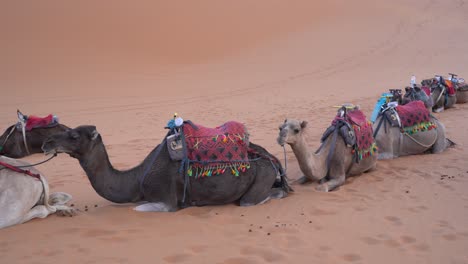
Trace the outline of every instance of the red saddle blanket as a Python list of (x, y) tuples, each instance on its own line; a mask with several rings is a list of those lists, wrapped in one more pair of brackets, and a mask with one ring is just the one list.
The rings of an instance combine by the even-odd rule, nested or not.
[[(195, 176), (209, 176), (223, 173), (226, 168), (232, 169), (233, 174), (238, 175), (240, 170), (243, 171), (248, 168), (248, 135), (244, 125), (238, 122), (231, 121), (215, 128), (209, 128), (198, 125), (185, 124), (183, 128), (187, 149), (187, 157), (193, 165), (191, 168), (196, 169)], [(189, 170), (189, 175), (192, 174), (192, 170)]]
[(398, 114), (403, 128), (411, 127), (423, 122), (430, 122), (430, 114), (422, 101), (413, 101), (405, 105), (399, 105), (395, 108)]
[(43, 117), (32, 116), (28, 116), (28, 118), (26, 122), (26, 130), (29, 131), (35, 128), (45, 127), (49, 127), (53, 124), (56, 123), (52, 114), (47, 115), (49, 116)]
[(445, 80), (445, 83), (447, 87), (447, 91), (448, 95), (451, 95), (452, 96), (456, 94), (456, 91), (452, 81), (449, 80)]
[(422, 86), (421, 89), (425, 92), (427, 96), (431, 96), (431, 91), (430, 87), (426, 86)]
[(361, 110), (355, 109), (347, 112), (346, 117), (347, 121), (351, 124), (355, 133), (356, 139), (357, 148), (361, 159), (373, 154), (376, 148), (374, 141), (372, 123), (368, 120), (365, 115)]

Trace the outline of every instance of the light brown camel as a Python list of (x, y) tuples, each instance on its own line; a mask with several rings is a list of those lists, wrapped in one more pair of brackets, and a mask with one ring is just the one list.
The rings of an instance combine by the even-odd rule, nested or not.
[(74, 215), (74, 210), (64, 204), (72, 199), (70, 194), (59, 192), (53, 193), (49, 195), (49, 186), (44, 176), (36, 169), (32, 167), (27, 168), (31, 175), (8, 169), (10, 165), (18, 168), (18, 166), (29, 166), (30, 164), (24, 161), (9, 158), (4, 156), (0, 156), (0, 163), (5, 163), (6, 165), (0, 165), (0, 229), (10, 226), (23, 223), (35, 218), (45, 218), (50, 214), (58, 212), (62, 215)]
[(298, 161), (301, 170), (304, 175), (298, 182), (304, 183), (308, 181), (320, 181), (319, 185), (315, 189), (326, 192), (331, 191), (344, 184), (347, 176), (351, 176), (358, 175), (376, 168), (377, 155), (370, 155), (356, 162), (356, 157), (353, 153), (353, 147), (348, 145), (345, 141), (339, 127), (335, 128), (335, 134), (327, 137), (323, 142), (321, 147), (315, 152), (309, 147), (306, 141), (305, 134), (309, 124), (305, 121), (300, 121), (291, 119), (287, 119), (279, 128), (279, 136), (277, 140), (280, 145), (289, 144), (291, 147)]

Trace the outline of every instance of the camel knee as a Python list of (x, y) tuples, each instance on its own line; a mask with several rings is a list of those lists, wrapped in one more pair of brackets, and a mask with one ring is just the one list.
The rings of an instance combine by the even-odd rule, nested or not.
[(37, 218), (44, 218), (48, 216), (50, 214), (55, 212), (53, 212), (48, 210), (46, 206), (42, 205), (38, 205), (34, 207), (25, 215), (24, 215), (20, 223), (24, 223), (32, 219)]

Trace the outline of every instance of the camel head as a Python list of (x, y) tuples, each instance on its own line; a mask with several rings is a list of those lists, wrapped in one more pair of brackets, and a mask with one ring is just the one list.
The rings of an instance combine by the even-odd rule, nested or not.
[(292, 119), (288, 120), (289, 119), (286, 119), (283, 124), (279, 126), (279, 135), (277, 139), (278, 144), (282, 145), (283, 147), (285, 143), (290, 145), (294, 145), (302, 135), (302, 134), (305, 129), (307, 125), (307, 121), (300, 121)]
[(102, 144), (102, 140), (100, 135), (97, 131), (95, 126), (87, 125), (85, 126), (80, 126), (73, 129), (68, 130), (64, 132), (58, 133), (51, 136), (45, 140), (42, 146), (42, 150), (47, 154), (52, 153), (66, 153), (75, 158), (79, 159), (86, 153), (90, 151), (98, 144)]

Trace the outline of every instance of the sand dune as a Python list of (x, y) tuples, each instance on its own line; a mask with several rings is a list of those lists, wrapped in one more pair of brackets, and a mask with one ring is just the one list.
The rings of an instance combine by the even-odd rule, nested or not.
[[(413, 73), (419, 79), (437, 73), (455, 72), (468, 79), (468, 14), (468, 4), (463, 1), (422, 0), (408, 1), (292, 1), (222, 1), (206, 0), (187, 3), (155, 1), (140, 1), (131, 5), (124, 1), (83, 1), (76, 3), (48, 0), (44, 1), (11, 1), (0, 8), (0, 58), (0, 86), (2, 90), (0, 126), (6, 127), (14, 122), (17, 107), (27, 114), (44, 115), (55, 112), (66, 125), (95, 124), (102, 135), (114, 166), (122, 170), (137, 165), (162, 138), (165, 133), (163, 127), (174, 112), (206, 126), (215, 126), (229, 120), (239, 120), (247, 125), (254, 141), (282, 158), (282, 149), (276, 144), (277, 126), (287, 117), (307, 120), (311, 126), (309, 133), (311, 147), (318, 148), (320, 136), (337, 111), (331, 106), (347, 102), (359, 104), (369, 116), (380, 92), (407, 85)], [(77, 161), (63, 154), (38, 168), (48, 177), (52, 191), (66, 191), (74, 196), (72, 203), (82, 211), (74, 218), (52, 216), (0, 231), (0, 257), (6, 263), (129, 263), (150, 261), (161, 263), (467, 263), (468, 229), (468, 196), (463, 188), (468, 187), (467, 145), (468, 105), (457, 106), (436, 116), (446, 125), (448, 136), (459, 145), (441, 154), (414, 156), (379, 162), (377, 170), (348, 180), (338, 191), (324, 194), (314, 191), (314, 185), (296, 186), (296, 192), (288, 198), (249, 208), (232, 205), (190, 208), (174, 213), (138, 213), (132, 210), (133, 206), (112, 204), (96, 194)], [(302, 175), (292, 152), (288, 148), (288, 175), (292, 180)], [(42, 161), (42, 154), (25, 158), (30, 161)]]

